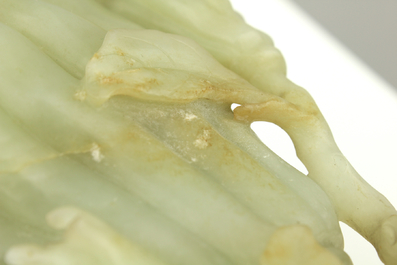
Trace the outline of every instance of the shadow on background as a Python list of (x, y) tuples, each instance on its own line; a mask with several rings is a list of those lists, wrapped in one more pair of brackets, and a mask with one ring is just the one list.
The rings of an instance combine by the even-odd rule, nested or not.
[(333, 35), (337, 38), (354, 53), (388, 82), (397, 89), (397, 1), (393, 0), (293, 0), (311, 16), (321, 24)]

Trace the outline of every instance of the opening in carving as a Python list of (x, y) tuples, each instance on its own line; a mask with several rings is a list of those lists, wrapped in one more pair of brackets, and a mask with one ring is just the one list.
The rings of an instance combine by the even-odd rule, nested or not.
[(276, 125), (272, 123), (268, 122), (255, 122), (251, 124), (252, 131), (253, 130), (263, 143), (284, 160), (291, 165), (304, 174), (307, 175), (308, 172), (306, 168), (296, 155), (294, 146), (292, 141), (286, 132)]

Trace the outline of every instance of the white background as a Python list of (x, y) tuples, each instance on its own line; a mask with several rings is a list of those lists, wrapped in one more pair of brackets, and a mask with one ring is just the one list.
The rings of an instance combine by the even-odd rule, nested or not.
[[(319, 25), (304, 14), (298, 7), (288, 0), (231, 0), (233, 6), (245, 19), (249, 24), (269, 34), (286, 59), (288, 70), (288, 78), (297, 84), (305, 88), (311, 93), (328, 122), (340, 149), (363, 178), (389, 199), (393, 205), (397, 207), (397, 92), (361, 62), (338, 42), (324, 31)], [(345, 236), (345, 250), (351, 257), (355, 265), (378, 265), (382, 264), (372, 246), (352, 230), (343, 225), (342, 229)], [(290, 141), (285, 135), (277, 136), (269, 135), (269, 131), (279, 131), (262, 124), (254, 124), (254, 128), (263, 141), (277, 153), (300, 170), (305, 170), (296, 158)]]

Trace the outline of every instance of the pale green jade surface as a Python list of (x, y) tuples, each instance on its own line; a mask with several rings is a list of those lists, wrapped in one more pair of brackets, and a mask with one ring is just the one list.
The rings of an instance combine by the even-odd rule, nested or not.
[[(286, 79), (284, 61), (268, 36), (248, 26), (227, 1), (89, 0), (0, 0), (0, 264), (16, 265), (113, 264), (225, 265), (352, 264), (343, 250), (343, 241), (338, 222), (343, 221), (358, 231), (374, 245), (385, 264), (397, 264), (397, 213), (387, 200), (361, 179), (337, 148), (327, 124), (309, 94)], [(292, 138), (298, 155), (309, 171), (308, 177), (290, 166), (264, 145), (250, 128), (250, 123), (257, 120), (270, 121), (282, 127)], [(230, 106), (233, 102), (241, 105), (232, 112)]]

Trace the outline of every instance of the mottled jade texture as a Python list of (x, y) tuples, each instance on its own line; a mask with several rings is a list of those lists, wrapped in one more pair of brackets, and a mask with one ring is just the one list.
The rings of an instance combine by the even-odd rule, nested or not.
[[(0, 0), (0, 264), (15, 265), (104, 265), (151, 264), (186, 265), (347, 265), (352, 263), (343, 250), (343, 240), (338, 221), (346, 222), (372, 243), (385, 263), (391, 265), (397, 262), (397, 214), (393, 206), (358, 175), (340, 152), (325, 121), (310, 95), (285, 77), (285, 62), (268, 36), (248, 26), (225, 0), (182, 1), (138, 0)], [(273, 122), (285, 130), (294, 142), (297, 154), (308, 170), (307, 176), (290, 166), (264, 145), (250, 128), (250, 123), (257, 120)], [(232, 102), (240, 105), (233, 112), (230, 107)]]

